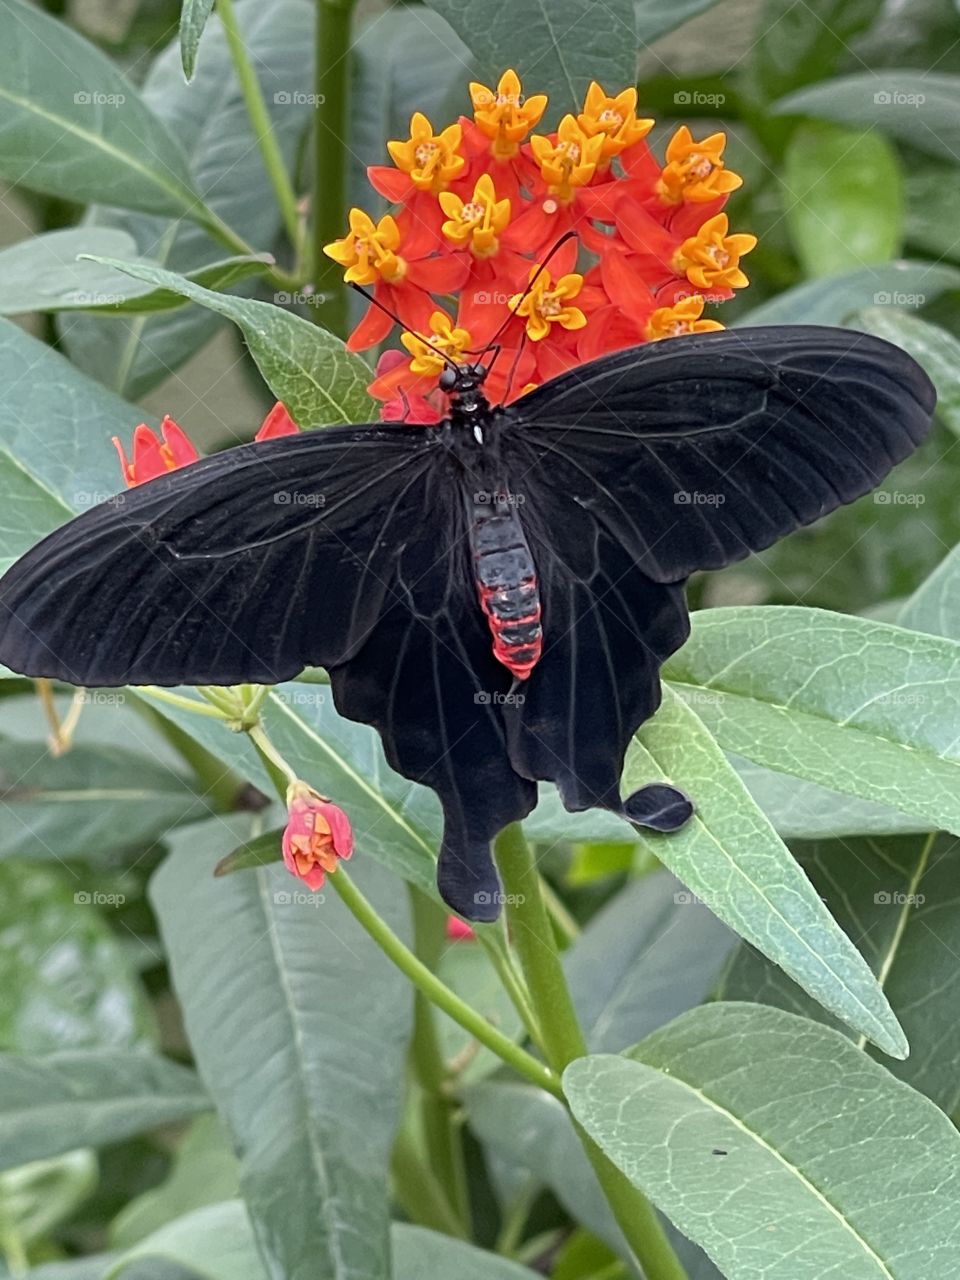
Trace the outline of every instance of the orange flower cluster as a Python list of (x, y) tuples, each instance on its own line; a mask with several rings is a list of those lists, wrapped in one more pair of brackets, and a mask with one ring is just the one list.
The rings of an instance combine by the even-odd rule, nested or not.
[[(567, 114), (553, 133), (535, 132), (547, 105), (546, 95), (523, 96), (518, 75), (508, 69), (494, 91), (479, 83), (469, 85), (474, 114), (437, 132), (421, 112), (412, 116), (409, 139), (387, 143), (393, 165), (368, 168), (371, 184), (395, 209), (376, 221), (358, 207), (350, 210), (348, 234), (324, 249), (344, 270), (344, 280), (363, 285), (410, 330), (399, 338), (405, 350), (382, 354), (370, 392), (383, 402), (383, 418), (435, 421), (443, 415), (436, 386), (445, 359), (467, 363), (507, 324), (497, 342), (502, 349), (486, 385), (491, 400), (506, 402), (577, 364), (621, 348), (679, 334), (723, 328), (703, 315), (705, 302), (722, 302), (748, 283), (739, 262), (757, 243), (753, 235), (731, 233), (723, 205), (742, 180), (723, 165), (724, 133), (696, 141), (685, 126), (675, 131), (660, 165), (645, 140), (654, 120), (638, 117), (635, 88), (610, 96), (594, 82), (578, 115)], [(372, 303), (347, 342), (352, 351), (369, 349), (388, 337), (393, 321)], [(551, 250), (566, 232), (576, 233), (543, 265)]]

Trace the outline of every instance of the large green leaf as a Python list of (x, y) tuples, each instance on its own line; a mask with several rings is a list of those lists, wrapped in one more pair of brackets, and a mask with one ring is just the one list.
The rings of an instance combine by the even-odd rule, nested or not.
[(0, 44), (0, 177), (71, 201), (100, 201), (152, 213), (202, 218), (205, 208), (195, 192), (186, 159), (176, 139), (152, 113), (131, 84), (115, 68), (112, 62), (65, 24), (18, 0), (0, 0), (4, 39)]
[(0, 1049), (24, 1053), (51, 1052), (58, 1049), (119, 1048), (143, 1044), (155, 1033), (146, 1000), (120, 941), (106, 923), (102, 913), (115, 913), (122, 905), (116, 884), (77, 870), (16, 860), (0, 861)]
[[(174, 38), (152, 63), (143, 86), (144, 100), (186, 149), (197, 188), (211, 209), (257, 250), (273, 248), (282, 222), (218, 18), (212, 15), (203, 39), (203, 74), (189, 85), (184, 82), (178, 41)], [(71, 358), (105, 384), (130, 397), (139, 397), (194, 355), (224, 319), (193, 304), (172, 314), (120, 320), (83, 314), (60, 317), (60, 330)], [(313, 6), (306, 0), (236, 0), (235, 16), (260, 84), (279, 148), (290, 171), (315, 108), (311, 105), (313, 41), (305, 36), (313, 24)], [(123, 229), (135, 239), (140, 255), (185, 275), (222, 257), (223, 250), (203, 228), (185, 221), (170, 221), (97, 206), (90, 215), (93, 224)], [(244, 436), (237, 423), (224, 423), (225, 435)]]
[[(388, 1264), (386, 1173), (399, 1107), (413, 999), (406, 981), (362, 930), (331, 888), (311, 895), (280, 866), (213, 879), (213, 865), (236, 843), (240, 822), (211, 824), (173, 837), (174, 852), (153, 879), (151, 889), (195, 1058), (240, 1155), (242, 1187), (269, 1274), (279, 1280), (347, 1280), (383, 1276)], [(365, 857), (360, 844), (351, 873), (395, 931), (406, 933), (406, 898), (393, 878)]]
[(214, 0), (183, 0), (181, 14), (179, 32), (182, 65), (184, 74), (188, 81), (192, 80), (195, 71), (198, 49), (204, 28), (214, 6)]
[(960, 436), (960, 342), (945, 330), (926, 321), (893, 309), (881, 308), (870, 308), (859, 313), (853, 318), (852, 327), (872, 333), (901, 347), (908, 352), (923, 366), (937, 389), (937, 414), (954, 434)]
[(752, 78), (762, 97), (767, 101), (813, 80), (822, 80), (851, 59), (850, 45), (871, 23), (883, 9), (883, 0), (817, 0), (813, 3), (796, 4), (793, 0), (764, 0), (757, 22), (757, 41), (752, 50)]
[(641, 50), (658, 39), (668, 34), (687, 21), (714, 6), (719, 0), (634, 0), (637, 42)]
[(5, 570), (37, 541), (38, 534), (49, 530), (61, 522), (64, 512), (60, 501), (30, 474), (12, 454), (0, 448), (0, 478), (4, 499), (0, 523), (0, 570)]
[[(907, 1061), (891, 1064), (892, 1072), (933, 1099), (947, 1114), (955, 1114), (960, 1106), (960, 999), (953, 976), (960, 947), (960, 900), (957, 893), (960, 844), (955, 838), (914, 835), (874, 839), (860, 838), (798, 844), (793, 851), (841, 925), (860, 946), (881, 982), (908, 1036), (912, 1051)], [(824, 1014), (784, 975), (747, 947), (740, 949), (717, 991), (718, 999), (758, 1001), (823, 1020)]]
[(942, 257), (955, 261), (960, 259), (960, 247), (954, 230), (955, 214), (960, 198), (960, 169), (956, 165), (933, 161), (916, 153), (911, 153), (906, 164), (905, 185), (907, 201), (906, 234), (908, 243), (936, 258)]
[(903, 194), (897, 151), (878, 133), (857, 133), (824, 122), (802, 126), (792, 135), (784, 160), (783, 186), (787, 222), (797, 254), (807, 276), (812, 278), (835, 275), (874, 263), (885, 263), (899, 253), (903, 232)]
[(827, 909), (694, 712), (668, 691), (659, 713), (643, 727), (628, 750), (622, 787), (625, 794), (654, 779), (663, 779), (681, 787), (696, 800), (697, 812), (682, 830), (665, 838), (645, 838), (650, 850), (724, 922), (793, 976), (813, 997), (893, 1056), (904, 1057), (908, 1045), (869, 967), (831, 917)]
[(864, 619), (807, 609), (746, 607), (703, 611), (696, 615), (691, 639), (668, 663), (664, 672), (675, 688), (697, 698), (697, 711), (724, 748), (768, 766), (894, 808), (950, 830), (960, 831), (960, 763), (956, 733), (957, 701), (960, 697), (960, 643)]
[[(143, 846), (177, 823), (205, 817), (209, 808), (179, 773), (143, 755), (132, 755), (127, 749), (78, 745), (64, 755), (54, 758), (45, 745), (0, 738), (0, 858), (16, 856), (97, 861), (118, 852)], [(92, 691), (85, 695), (93, 702), (101, 698), (108, 705), (121, 705), (125, 695), (115, 691), (99, 693)]]
[(99, 1146), (185, 1119), (209, 1108), (209, 1102), (193, 1072), (159, 1057), (142, 1052), (112, 1050), (59, 1052), (36, 1057), (0, 1053), (0, 1168), (9, 1168), (85, 1146)]
[(685, 1233), (701, 1245), (730, 1280), (782, 1277), (791, 1280), (820, 1280), (831, 1274), (848, 1280), (918, 1280), (954, 1274), (960, 1267), (960, 1227), (955, 1208), (960, 1189), (960, 1137), (941, 1111), (831, 1030), (779, 1010), (733, 1003), (698, 1008), (642, 1042), (628, 1058), (602, 1055), (573, 1062), (564, 1073), (564, 1089), (575, 1117), (612, 1160)]
[(517, 0), (507, 7), (498, 0), (474, 0), (468, 5), (456, 0), (428, 0), (429, 5), (446, 19), (476, 57), (478, 79), (493, 89), (505, 69), (512, 66), (520, 75), (525, 96), (546, 92), (551, 99), (545, 119), (556, 123), (564, 113), (579, 111), (590, 80), (598, 80), (609, 93), (616, 93), (635, 81), (637, 40), (633, 0), (605, 0), (602, 21), (578, 0)]
[(298, 423), (304, 427), (372, 420), (375, 408), (365, 388), (371, 377), (370, 367), (360, 357), (347, 351), (343, 342), (333, 334), (273, 304), (216, 293), (174, 273), (150, 265), (97, 258), (98, 262), (156, 287), (177, 293), (237, 323), (267, 384)]
[(944, 291), (960, 288), (960, 270), (947, 264), (903, 260), (860, 270), (822, 280), (812, 281), (790, 288), (738, 318), (737, 326), (788, 324), (841, 324), (865, 307), (881, 305), (916, 309), (932, 301)]
[(955, 160), (960, 149), (960, 76), (924, 71), (885, 69), (881, 72), (863, 71), (801, 89), (779, 100), (772, 109), (776, 114), (816, 116), (849, 125), (875, 128), (934, 156)]
[(679, 1014), (707, 997), (735, 940), (729, 930), (668, 872), (661, 870), (627, 886), (591, 921), (564, 957), (567, 979), (588, 1044), (592, 1052), (619, 1052)]

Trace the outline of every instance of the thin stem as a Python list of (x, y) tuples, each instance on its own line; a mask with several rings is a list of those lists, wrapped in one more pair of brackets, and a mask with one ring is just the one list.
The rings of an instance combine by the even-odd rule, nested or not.
[(580, 935), (580, 929), (576, 921), (560, 898), (546, 879), (541, 875), (541, 892), (544, 898), (547, 909), (557, 929), (568, 944), (574, 942)]
[(297, 206), (297, 197), (290, 180), (260, 85), (238, 26), (232, 0), (217, 0), (217, 7), (248, 114), (268, 177), (273, 188), (287, 233), (295, 252), (299, 252), (301, 229)]
[(423, 1158), (406, 1126), (402, 1126), (395, 1141), (391, 1162), (394, 1184), (394, 1193), (404, 1211), (413, 1222), (459, 1239), (468, 1239), (467, 1232), (451, 1206), (435, 1173)]
[(137, 686), (137, 691), (157, 700), (190, 712), (194, 714), (211, 717), (224, 721), (229, 719), (228, 714), (220, 708), (209, 703), (174, 693), (160, 686)]
[[(541, 880), (532, 854), (519, 824), (512, 824), (497, 839), (497, 860), (508, 904), (508, 916), (534, 1008), (541, 1027), (545, 1053), (552, 1069), (560, 1076), (568, 1063), (587, 1054), (587, 1049), (562, 968), (552, 926), (541, 890)], [(617, 1221), (649, 1280), (687, 1280), (686, 1273), (678, 1259), (652, 1206), (575, 1122), (575, 1129)]]
[(482, 929), (477, 936), (479, 941), (486, 951), (511, 1001), (519, 1014), (528, 1034), (537, 1046), (541, 1048), (540, 1030), (521, 974), (517, 973), (505, 936), (497, 937), (486, 929)]
[(562, 1097), (559, 1078), (552, 1070), (522, 1049), (490, 1023), (430, 971), (405, 945), (383, 920), (341, 867), (328, 881), (336, 890), (354, 916), (386, 954), (429, 1000), (434, 1003), (520, 1074), (556, 1097)]
[[(246, 728), (247, 735), (268, 764), (284, 779), (288, 785), (298, 781), (298, 776), (270, 740), (261, 724), (257, 723)], [(277, 789), (282, 791), (282, 786)]]
[(324, 305), (311, 313), (331, 331), (345, 338), (348, 324), (347, 294), (341, 278), (341, 268), (323, 253), (323, 246), (342, 234), (347, 202), (347, 145), (351, 23), (354, 0), (316, 0), (316, 43), (313, 187), (311, 205), (312, 227), (312, 273), (317, 292), (324, 296)]

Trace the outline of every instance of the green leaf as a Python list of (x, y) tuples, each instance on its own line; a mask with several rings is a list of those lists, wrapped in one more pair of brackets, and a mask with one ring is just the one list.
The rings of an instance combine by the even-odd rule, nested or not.
[(760, 10), (757, 23), (758, 39), (752, 51), (752, 77), (762, 98), (767, 101), (813, 80), (822, 81), (851, 57), (850, 45), (856, 37), (866, 30), (883, 9), (883, 0), (817, 0), (812, 4), (797, 4), (790, 0), (765, 0)]
[[(112, 315), (162, 312), (187, 306), (183, 295), (138, 282), (89, 260), (90, 254), (129, 258), (136, 255), (136, 245), (124, 231), (92, 226), (42, 234), (0, 251), (0, 315), (13, 315), (36, 311), (94, 311)], [(223, 290), (247, 278), (263, 273), (274, 261), (267, 254), (228, 257), (191, 271), (187, 278), (205, 287)]]
[(865, 619), (807, 609), (745, 607), (696, 613), (691, 640), (666, 666), (665, 675), (677, 690), (697, 697), (697, 711), (722, 747), (757, 762), (861, 798), (884, 804), (949, 830), (960, 829), (960, 758), (957, 754), (956, 701), (960, 694), (960, 644)]
[[(437, 968), (438, 976), (491, 1024), (513, 1039), (523, 1039), (522, 1023), (488, 955), (478, 943), (470, 940), (452, 943), (442, 954)], [(477, 1082), (501, 1066), (501, 1060), (490, 1050), (480, 1047), (475, 1039), (457, 1023), (437, 1010), (437, 1026), (443, 1058), (447, 1063), (460, 1059), (464, 1064), (458, 1073), (458, 1080), (465, 1083)]]
[(602, 911), (595, 915), (563, 959), (574, 1002), (591, 1052), (619, 1052), (708, 996), (736, 939), (727, 928), (668, 872), (660, 870), (625, 887)]
[(100, 201), (152, 213), (201, 219), (206, 210), (193, 188), (187, 162), (175, 138), (151, 112), (129, 81), (117, 72), (112, 62), (63, 23), (18, 0), (0, 0), (0, 17), (6, 37), (0, 45), (0, 177), (70, 201)]
[[(262, 714), (269, 736), (297, 773), (334, 798), (350, 815), (357, 847), (427, 893), (435, 893), (435, 858), (440, 836), (440, 808), (433, 793), (400, 777), (387, 767), (378, 735), (369, 727), (346, 720), (337, 713), (328, 690), (318, 686), (289, 683), (278, 687), (263, 706)], [(210, 718), (202, 718), (146, 695), (146, 700), (165, 718), (171, 720), (241, 775), (247, 777), (268, 794), (273, 790), (270, 777), (246, 735), (226, 733), (222, 724)]]
[[(113, 1255), (101, 1254), (68, 1261), (51, 1263), (31, 1269), (27, 1274), (27, 1280), (102, 1280), (107, 1267), (115, 1260)], [(182, 1276), (165, 1278), (158, 1275), (154, 1280), (182, 1280)]]
[(216, 864), (213, 874), (218, 877), (244, 870), (263, 867), (282, 860), (282, 848), (281, 844), (284, 828), (277, 828), (258, 835), (236, 847)]
[(578, 0), (517, 0), (507, 7), (497, 0), (478, 0), (466, 5), (457, 0), (428, 0), (430, 7), (445, 17), (477, 59), (477, 79), (494, 90), (502, 72), (510, 66), (520, 74), (524, 95), (549, 94), (550, 102), (544, 121), (557, 122), (564, 113), (579, 111), (590, 81), (596, 79), (612, 94), (635, 82), (637, 42), (633, 0), (605, 0), (602, 23)]
[(895, 310), (873, 308), (860, 312), (853, 320), (851, 326), (874, 334), (903, 348), (921, 364), (933, 381), (937, 391), (937, 413), (954, 434), (960, 436), (960, 341), (938, 326)]
[[(332, 887), (310, 894), (282, 866), (213, 879), (213, 866), (233, 846), (240, 823), (219, 822), (173, 836), (173, 853), (153, 879), (151, 889), (195, 1058), (233, 1140), (241, 1161), (241, 1185), (270, 1274), (289, 1280), (339, 1280), (383, 1274), (387, 1268), (387, 1166), (398, 1116), (412, 1004), (406, 981), (353, 919)], [(407, 933), (406, 900), (392, 877), (367, 858), (361, 843), (350, 872), (395, 931)]]
[(5, 570), (37, 541), (39, 536), (62, 522), (64, 512), (61, 502), (41, 484), (9, 453), (0, 448), (0, 484), (5, 498), (0, 519), (0, 569)]
[(628, 750), (622, 785), (624, 794), (653, 780), (668, 780), (695, 798), (697, 812), (682, 830), (665, 838), (643, 838), (650, 850), (727, 925), (782, 967), (813, 997), (892, 1056), (904, 1057), (908, 1044), (868, 966), (831, 917), (823, 903), (694, 712), (668, 691), (659, 713), (642, 728)]
[(939, 1109), (867, 1058), (838, 1033), (782, 1011), (732, 1003), (694, 1010), (638, 1045), (630, 1057), (598, 1056), (573, 1062), (564, 1073), (564, 1090), (576, 1119), (620, 1169), (658, 1205), (685, 1234), (702, 1246), (729, 1280), (750, 1280), (779, 1273), (794, 1280), (820, 1280), (829, 1273), (851, 1280), (914, 1280), (953, 1274), (960, 1265), (960, 1227), (954, 1209), (960, 1186), (960, 1137)]
[(934, 572), (905, 604), (898, 618), (900, 625), (919, 631), (960, 641), (960, 545), (948, 554)]
[(270, 304), (216, 293), (162, 268), (96, 257), (99, 262), (158, 287), (172, 291), (230, 319), (238, 325), (267, 384), (301, 427), (375, 420), (375, 407), (365, 389), (372, 376), (369, 367), (360, 357), (348, 352), (342, 340), (312, 323)]
[[(198, 1210), (163, 1227), (123, 1257), (106, 1274), (102, 1280), (116, 1280), (137, 1260), (164, 1261), (180, 1265), (201, 1280), (266, 1280), (267, 1273), (260, 1261), (246, 1208), (241, 1200), (232, 1200)], [(461, 1275), (473, 1280), (533, 1280), (534, 1273), (510, 1261), (460, 1241), (414, 1226), (395, 1223), (390, 1231), (394, 1257), (391, 1280), (436, 1280)], [(345, 1277), (352, 1272), (338, 1270), (337, 1277)], [(387, 1274), (385, 1270), (370, 1278), (376, 1280)]]
[(956, 165), (930, 161), (914, 153), (909, 158), (905, 174), (905, 185), (907, 200), (906, 231), (907, 242), (935, 258), (944, 257), (955, 262), (960, 258), (960, 247), (954, 230), (955, 214), (960, 198), (960, 171)]
[(161, 1185), (142, 1194), (126, 1204), (111, 1225), (110, 1242), (116, 1249), (128, 1249), (168, 1223), (194, 1210), (226, 1200), (238, 1194), (239, 1166), (223, 1127), (215, 1115), (207, 1114), (195, 1120), (177, 1149), (170, 1175)]
[(798, 256), (807, 277), (814, 278), (835, 275), (874, 263), (884, 263), (895, 257), (901, 247), (904, 219), (902, 186), (898, 156), (890, 143), (877, 133), (857, 133), (828, 124), (806, 124), (792, 135), (785, 157), (783, 183), (787, 223)]
[(97, 1158), (90, 1149), (73, 1150), (50, 1160), (36, 1161), (0, 1172), (0, 1212), (5, 1223), (12, 1223), (16, 1234), (23, 1244), (29, 1244), (42, 1238), (63, 1222), (73, 1216), (78, 1208), (95, 1191), (98, 1181)]
[(210, 1104), (194, 1073), (160, 1057), (142, 1052), (111, 1050), (53, 1052), (39, 1057), (0, 1054), (0, 1168), (6, 1169), (82, 1147), (103, 1145), (189, 1118), (208, 1108)]
[(960, 76), (925, 71), (886, 69), (859, 72), (802, 89), (781, 99), (771, 107), (772, 113), (782, 115), (806, 115), (829, 119), (842, 124), (877, 129), (934, 156), (955, 161), (960, 148)]
[[(890, 1071), (935, 1101), (948, 1114), (955, 1115), (960, 1107), (960, 1021), (953, 975), (960, 946), (960, 900), (957, 895), (960, 842), (950, 836), (912, 836), (799, 843), (793, 851), (845, 931), (858, 942), (883, 986), (908, 1036), (912, 1051), (907, 1061), (891, 1064)], [(791, 981), (748, 948), (740, 948), (716, 993), (718, 999), (762, 1002), (833, 1024)]]
[(903, 260), (803, 284), (786, 290), (740, 317), (736, 326), (791, 324), (812, 324), (841, 325), (864, 307), (886, 305), (917, 309), (932, 301), (943, 292), (960, 288), (960, 269), (945, 264)]
[[(132, 755), (128, 749), (78, 744), (63, 756), (53, 757), (45, 744), (0, 738), (0, 858), (19, 856), (61, 860), (75, 858), (95, 861), (148, 844), (176, 824), (205, 817), (209, 808), (181, 775), (143, 755)], [(92, 703), (119, 706), (127, 699), (124, 692), (90, 691), (85, 696)]]
[[(142, 89), (145, 102), (185, 148), (197, 188), (212, 211), (257, 249), (273, 247), (281, 230), (280, 214), (261, 156), (219, 20), (214, 13), (207, 24), (203, 42), (203, 74), (188, 86), (181, 68), (179, 41), (174, 38), (151, 64)], [(77, 365), (120, 393), (137, 399), (190, 359), (225, 321), (222, 317), (193, 305), (172, 313), (122, 321), (119, 328), (113, 319), (83, 313), (59, 317), (59, 329), (68, 352)], [(258, 78), (274, 133), (289, 172), (293, 170), (305, 132), (315, 112), (311, 104), (313, 41), (303, 37), (313, 26), (313, 6), (305, 0), (236, 0), (236, 20)], [(169, 221), (98, 206), (90, 212), (87, 224), (120, 228), (133, 237), (141, 256), (186, 275), (222, 257), (223, 249), (203, 228), (184, 220)]]
[(0, 861), (0, 1049), (37, 1054), (62, 1049), (124, 1048), (141, 1045), (154, 1037), (153, 1023), (142, 989), (118, 938), (106, 923), (101, 912), (116, 912), (122, 904), (114, 884), (66, 868), (16, 860)]
[(198, 48), (203, 31), (214, 5), (214, 0), (183, 0), (179, 30), (181, 57), (184, 76), (188, 81), (192, 80), (195, 72)]

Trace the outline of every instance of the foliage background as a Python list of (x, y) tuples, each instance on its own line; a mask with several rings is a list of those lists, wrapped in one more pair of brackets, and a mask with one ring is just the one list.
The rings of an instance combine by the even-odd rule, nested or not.
[[(843, 1277), (955, 1275), (957, 1146), (960, 911), (956, 895), (960, 606), (958, 600), (960, 373), (960, 13), (949, 0), (682, 0), (637, 0), (640, 94), (662, 140), (677, 121), (730, 132), (729, 163), (746, 181), (730, 204), (731, 224), (761, 236), (748, 265), (752, 286), (722, 318), (853, 323), (906, 345), (936, 380), (942, 404), (933, 438), (874, 494), (751, 561), (691, 584), (693, 602), (712, 612), (666, 671), (670, 696), (628, 767), (683, 779), (701, 802), (698, 828), (666, 850), (595, 814), (570, 819), (550, 796), (526, 826), (561, 909), (565, 969), (593, 1054), (638, 1053), (569, 1069), (577, 1116), (639, 1186), (715, 1259), (676, 1236), (690, 1277), (821, 1274), (803, 1247), (819, 1239)], [(637, 1273), (559, 1102), (513, 1077), (453, 1023), (428, 1013), (338, 900), (299, 901), (276, 867), (213, 880), (213, 864), (254, 832), (278, 825), (267, 773), (245, 739), (127, 691), (89, 694), (70, 753), (54, 759), (31, 684), (9, 676), (0, 681), (0, 1236), (7, 1271), (48, 1280), (98, 1280), (106, 1274), (245, 1280), (388, 1276), (387, 1220), (392, 1217), (393, 1276), (618, 1276)], [(108, 437), (171, 412), (207, 450), (250, 437), (273, 398), (230, 321), (198, 306), (120, 318), (64, 308), (63, 274), (76, 246), (45, 276), (37, 259), (0, 257), (1, 492), (0, 555), (5, 565), (66, 516), (119, 485)], [(266, 713), (272, 736), (296, 767), (343, 803), (363, 837), (355, 878), (395, 930), (511, 1038), (523, 1033), (483, 946), (447, 943), (431, 889), (437, 817), (431, 798), (388, 773), (370, 732), (338, 719), (322, 685), (284, 687)], [(111, 57), (181, 141), (206, 200), (258, 249), (290, 254), (216, 20), (210, 18), (189, 92), (180, 70), (175, 1), (43, 5)], [(439, 118), (463, 106), (467, 66), (529, 61), (540, 5), (496, 26), (494, 3), (359, 7), (349, 139), (351, 199), (370, 207), (362, 173), (417, 108)], [(146, 255), (181, 273), (226, 256), (198, 226), (33, 192), (29, 171), (0, 197), (0, 249), (64, 228), (128, 233)], [(308, 190), (310, 105), (273, 100), (313, 91), (307, 0), (235, 5), (286, 161)], [(682, 1066), (711, 1098), (748, 1062), (755, 1070), (708, 1115), (681, 1112), (716, 1157), (678, 1165), (672, 1187), (655, 1154), (677, 1101), (666, 1080)], [(555, 0), (571, 34), (540, 70), (555, 79), (570, 59), (602, 77), (614, 27), (632, 7)], [(769, 1198), (731, 1206), (749, 1225), (784, 1224), (756, 1255), (738, 1247), (730, 1219), (704, 1225), (702, 1207), (755, 1178)], [(870, 966), (913, 1046), (905, 1062), (871, 1046), (895, 1035), (872, 985), (843, 948), (819, 898)], [(793, 1181), (762, 1161), (761, 1145), (817, 1184), (844, 1228), (836, 1239)], [(603, 1103), (621, 1090), (651, 1097), (634, 1130), (611, 1124)], [(250, 276), (235, 293), (281, 303), (277, 286)], [(728, 1021), (716, 1000), (764, 1003), (742, 1024)], [(821, 1141), (813, 1150), (768, 1115), (793, 1116)], [(912, 1201), (887, 1189), (895, 1168), (912, 1181)], [(721, 1109), (757, 1138), (742, 1150)], [(688, 1009), (694, 1021), (647, 1038)], [(0, 173), (10, 171), (0, 113)], [(800, 882), (782, 838), (813, 883)], [(795, 1270), (773, 1269), (794, 1248)]]

